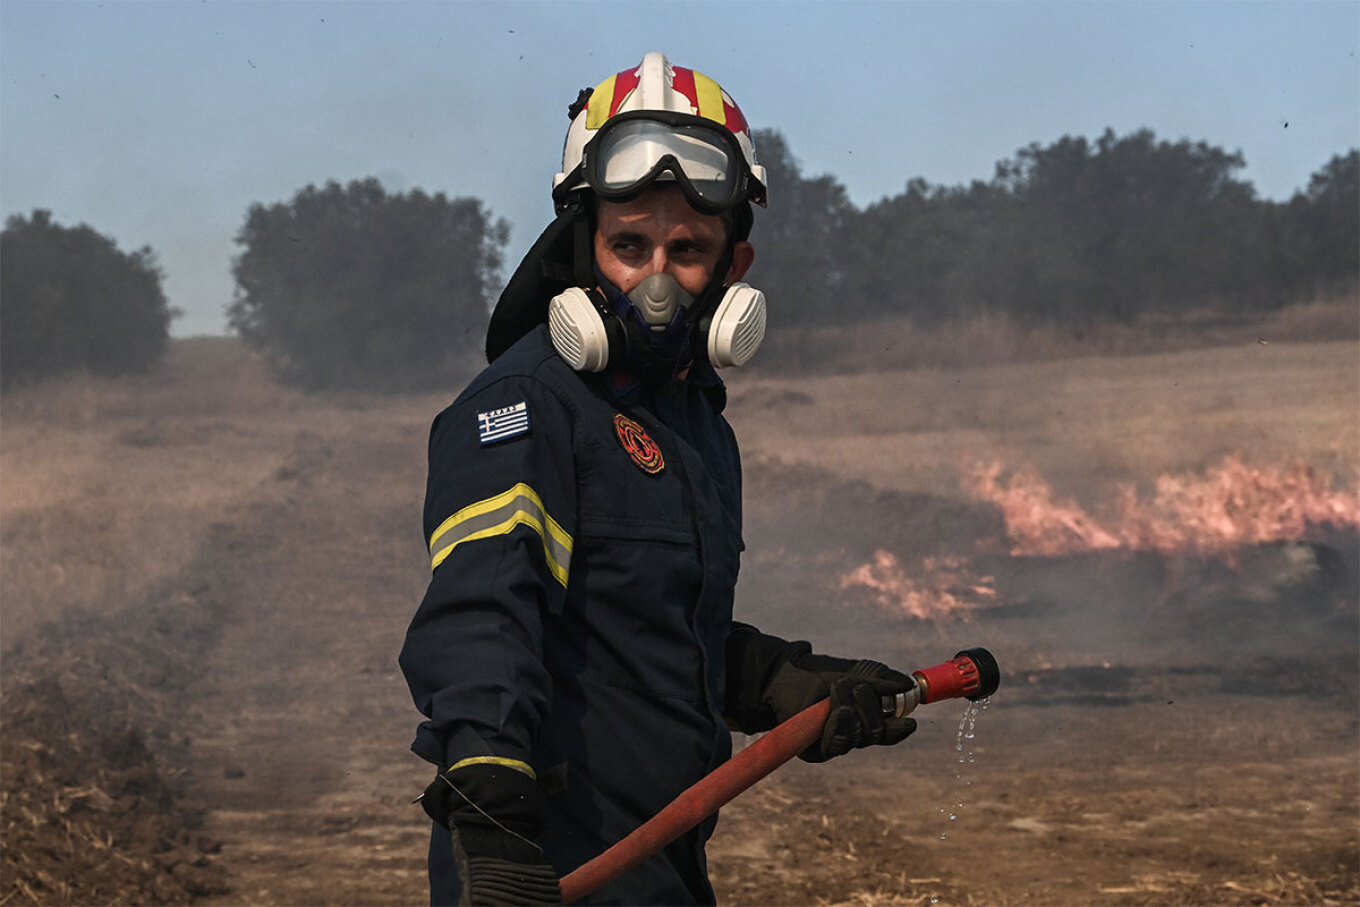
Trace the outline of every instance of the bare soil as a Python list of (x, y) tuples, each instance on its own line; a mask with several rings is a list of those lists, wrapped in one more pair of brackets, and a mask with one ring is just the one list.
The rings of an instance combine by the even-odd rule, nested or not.
[[(1015, 558), (997, 510), (959, 489), (959, 453), (1037, 467), (1059, 492), (1094, 508), (1113, 485), (1205, 469), (1228, 451), (1274, 463), (1300, 458), (1348, 483), (1360, 454), (1360, 344), (1341, 341), (833, 379), (733, 375), (731, 415), (747, 454), (746, 562), (739, 597), (740, 615), (777, 634), (812, 639), (820, 650), (919, 667), (984, 644), (1001, 663), (1003, 684), (963, 739), (960, 701), (922, 706), (917, 734), (898, 748), (856, 752), (822, 767), (793, 762), (725, 808), (710, 853), (712, 878), (725, 904), (1360, 904), (1360, 614), (1356, 602), (1360, 547), (1353, 525), (1319, 526), (1305, 538), (1249, 546), (1220, 557), (1113, 550)], [(3, 598), (0, 903), (411, 904), (424, 902), (425, 818), (412, 802), (430, 771), (406, 749), (416, 721), (394, 659), (425, 578), (419, 523), (427, 424), (445, 398), (304, 397), (278, 388), (231, 342), (181, 342), (163, 373), (124, 384), (80, 379), (6, 395), (0, 446), (0, 579)], [(881, 549), (912, 567), (947, 554), (996, 591), (972, 614), (926, 621), (872, 604), (838, 581)]]

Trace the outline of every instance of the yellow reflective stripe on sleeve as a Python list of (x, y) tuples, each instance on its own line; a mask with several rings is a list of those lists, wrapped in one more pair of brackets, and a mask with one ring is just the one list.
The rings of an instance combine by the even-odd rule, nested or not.
[(709, 119), (721, 124), (725, 124), (725, 114), (721, 87), (712, 79), (694, 70), (693, 75), (699, 111), (699, 116)]
[(431, 569), (437, 568), (460, 543), (507, 534), (520, 525), (527, 526), (536, 532), (542, 540), (547, 568), (562, 586), (567, 585), (573, 539), (547, 512), (538, 494), (528, 484), (520, 483), (500, 495), (469, 505), (444, 521), (431, 536), (429, 547), (432, 561)]
[(461, 760), (450, 767), (447, 771), (453, 771), (470, 765), (485, 764), (504, 766), (520, 772), (536, 781), (537, 777), (532, 767), (522, 761), (502, 757), (488, 756), (479, 756)]

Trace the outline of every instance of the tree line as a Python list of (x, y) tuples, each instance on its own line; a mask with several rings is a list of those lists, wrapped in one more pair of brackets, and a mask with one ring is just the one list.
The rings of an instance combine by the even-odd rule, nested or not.
[(997, 164), (993, 179), (950, 188), (913, 178), (902, 192), (859, 210), (834, 176), (806, 177), (779, 133), (758, 134), (757, 147), (770, 174), (772, 211), (752, 231), (758, 252), (750, 280), (763, 288), (785, 322), (823, 324), (850, 319), (902, 314), (924, 324), (991, 313), (1026, 322), (1081, 326), (1210, 311), (1229, 317), (1265, 311), (1353, 288), (1360, 275), (1360, 150), (1334, 157), (1287, 203), (1264, 201), (1240, 175), (1243, 157), (1203, 143), (1160, 141), (1147, 129), (1120, 137), (1108, 131), (1094, 141), (1067, 136), (1047, 146), (1033, 144)]
[[(770, 178), (772, 209), (758, 214), (752, 238), (759, 252), (749, 279), (767, 292), (776, 323), (813, 326), (895, 315), (926, 324), (998, 313), (1022, 322), (1081, 326), (1208, 313), (1237, 318), (1352, 289), (1360, 277), (1360, 150), (1336, 155), (1287, 203), (1263, 201), (1241, 176), (1243, 156), (1200, 142), (1167, 142), (1142, 129), (1126, 136), (1064, 137), (1046, 146), (1032, 144), (997, 164), (993, 179), (949, 188), (913, 178), (901, 193), (859, 209), (833, 175), (806, 176), (780, 133), (766, 130), (755, 137)], [(411, 389), (440, 386), (479, 350), (489, 309), (499, 291), (509, 228), (477, 199), (386, 191), (376, 179), (304, 187), (286, 202), (252, 204), (236, 237), (235, 294), (226, 311), (230, 326), (246, 343), (262, 351), (283, 380), (306, 387)], [(74, 369), (117, 375), (147, 369), (163, 354), (174, 315), (161, 290), (162, 271), (149, 247), (127, 253), (86, 225), (62, 228), (43, 210), (9, 218), (0, 241), (0, 388)]]

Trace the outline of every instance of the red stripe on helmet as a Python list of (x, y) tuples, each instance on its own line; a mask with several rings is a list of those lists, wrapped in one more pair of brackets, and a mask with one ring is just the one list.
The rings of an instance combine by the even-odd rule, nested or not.
[(615, 78), (613, 96), (610, 103), (609, 116), (614, 116), (628, 95), (638, 86), (640, 80), (638, 68), (618, 73)]
[(697, 112), (699, 108), (698, 95), (693, 70), (677, 66), (673, 66), (673, 80), (672, 85), (674, 89), (682, 94), (689, 100), (692, 110)]
[(732, 133), (740, 135), (749, 131), (749, 127), (742, 113), (724, 93), (723, 105), (725, 124)]

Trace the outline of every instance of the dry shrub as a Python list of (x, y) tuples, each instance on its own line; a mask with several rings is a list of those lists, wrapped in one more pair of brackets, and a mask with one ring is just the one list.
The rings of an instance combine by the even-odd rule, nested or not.
[(1360, 338), (1360, 292), (1347, 296), (1315, 301), (1282, 309), (1263, 320), (1260, 327), (1261, 338), (1270, 341), (1312, 341)]
[(66, 603), (44, 624), (15, 636), (9, 632), (10, 590), (6, 589), (6, 635), (0, 701), (0, 770), (3, 774), (0, 836), (0, 904), (73, 904), (182, 903), (226, 891), (225, 873), (211, 858), (219, 846), (199, 833), (205, 808), (185, 794), (189, 739), (180, 731), (185, 707), (183, 695), (221, 624), (224, 604), (210, 593), (211, 577), (204, 577), (205, 587), (196, 593), (166, 588), (148, 597), (101, 602), (101, 610), (81, 609)]
[(198, 897), (225, 892), (225, 872), (210, 859), (219, 846), (197, 833), (204, 812), (201, 806), (180, 796), (123, 706), (127, 699), (123, 692), (45, 673), (16, 677), (10, 673), (3, 698), (4, 732), (0, 739), (4, 784), (0, 794), (0, 879), (0, 904), (185, 903)]
[(145, 375), (120, 378), (106, 378), (83, 373), (72, 374), (6, 392), (2, 399), (6, 431), (17, 422), (39, 422), (46, 427), (80, 427), (102, 418), (140, 419), (242, 414), (298, 404), (302, 396), (278, 386), (269, 378), (260, 358), (234, 339), (203, 337), (172, 342), (162, 363)]
[(830, 373), (857, 373), (929, 368), (954, 369), (1058, 360), (1090, 356), (1136, 356), (1262, 342), (1316, 342), (1360, 338), (1360, 300), (1353, 294), (1283, 308), (1271, 314), (1225, 316), (1220, 309), (1178, 313), (1174, 318), (1149, 318), (1136, 323), (1072, 327), (1056, 325), (1026, 325), (1004, 315), (985, 315), (928, 326), (919, 325), (907, 318), (886, 318), (821, 328), (779, 327), (777, 320), (754, 367), (772, 372), (803, 371)]

